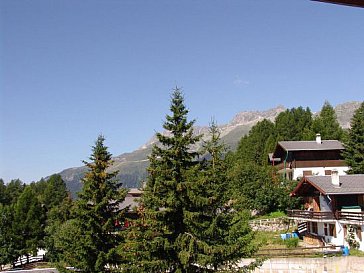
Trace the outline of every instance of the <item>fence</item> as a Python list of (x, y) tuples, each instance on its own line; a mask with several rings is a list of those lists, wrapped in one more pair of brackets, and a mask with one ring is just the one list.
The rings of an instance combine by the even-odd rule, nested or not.
[(25, 265), (29, 263), (37, 262), (42, 261), (44, 261), (44, 255), (40, 255), (34, 256), (28, 255), (30, 256), (21, 256), (14, 264), (15, 267)]
[(311, 257), (315, 255), (326, 256), (341, 254), (342, 250), (340, 246), (320, 246), (316, 247), (310, 247), (288, 248), (275, 248), (265, 249), (263, 248), (258, 250), (258, 251), (255, 255), (255, 256), (260, 257), (270, 257), (268, 258), (275, 257)]

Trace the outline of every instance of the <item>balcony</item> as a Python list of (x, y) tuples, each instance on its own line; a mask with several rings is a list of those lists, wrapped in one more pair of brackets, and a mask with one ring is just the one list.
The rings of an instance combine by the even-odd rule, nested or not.
[(343, 211), (337, 211), (336, 214), (337, 215), (336, 217), (341, 223), (346, 224), (358, 224), (363, 225), (364, 223), (364, 212), (355, 212), (345, 211), (341, 210)]
[(364, 212), (336, 211), (335, 213), (331, 212), (318, 212), (303, 210), (287, 210), (287, 215), (290, 219), (302, 221), (321, 222), (333, 222), (337, 220), (344, 224), (349, 224), (364, 225)]
[(287, 216), (291, 219), (303, 221), (323, 222), (331, 222), (335, 221), (335, 214), (332, 212), (319, 212), (304, 210), (287, 210)]

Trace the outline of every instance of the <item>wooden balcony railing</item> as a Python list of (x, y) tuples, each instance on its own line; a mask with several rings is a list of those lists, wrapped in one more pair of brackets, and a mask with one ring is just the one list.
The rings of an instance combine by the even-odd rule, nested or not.
[(287, 210), (287, 216), (289, 217), (301, 219), (314, 220), (319, 220), (317, 221), (326, 220), (334, 220), (335, 218), (335, 216), (333, 212), (317, 212), (305, 210)]
[(364, 212), (356, 212), (340, 211), (336, 211), (336, 218), (339, 220), (351, 222), (355, 222), (364, 223)]
[[(291, 162), (291, 167), (294, 168), (302, 168), (321, 167), (343, 167), (347, 166), (344, 160), (296, 160), (298, 161)], [(284, 169), (286, 167), (288, 170), (289, 163), (286, 163), (286, 165), (284, 162), (277, 164), (274, 166), (278, 167), (278, 170)]]
[(336, 213), (330, 212), (318, 212), (303, 210), (287, 210), (287, 216), (291, 218), (306, 220), (321, 221), (326, 220), (337, 220), (345, 222), (354, 223), (364, 223), (364, 212), (358, 212), (338, 211), (334, 212)]

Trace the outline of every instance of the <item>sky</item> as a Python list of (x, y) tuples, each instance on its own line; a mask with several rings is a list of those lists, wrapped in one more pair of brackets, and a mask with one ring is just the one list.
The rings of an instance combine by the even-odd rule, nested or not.
[(6, 182), (18, 178), (28, 183), (69, 168), (83, 165), (82, 160), (87, 160), (91, 153), (91, 148), (99, 134), (103, 134), (110, 152), (114, 155), (133, 151), (148, 141), (156, 132), (161, 131), (165, 115), (169, 113), (170, 95), (176, 86), (182, 88), (190, 119), (196, 119), (196, 125), (208, 125), (212, 118), (219, 124), (227, 123), (240, 111), (265, 110), (281, 105), (289, 108), (302, 106), (318, 112), (326, 100), (334, 106), (347, 101), (364, 101), (364, 9), (302, 0), (182, 0), (0, 0), (0, 177)]

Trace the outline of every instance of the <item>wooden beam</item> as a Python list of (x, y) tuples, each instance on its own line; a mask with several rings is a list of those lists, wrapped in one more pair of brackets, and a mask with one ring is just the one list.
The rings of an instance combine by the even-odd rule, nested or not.
[(356, 7), (360, 7), (364, 8), (364, 0), (311, 0), (313, 1), (329, 3), (343, 5), (351, 6)]

